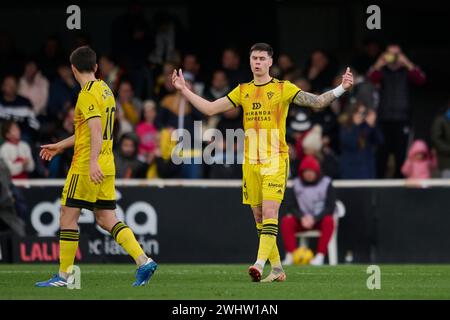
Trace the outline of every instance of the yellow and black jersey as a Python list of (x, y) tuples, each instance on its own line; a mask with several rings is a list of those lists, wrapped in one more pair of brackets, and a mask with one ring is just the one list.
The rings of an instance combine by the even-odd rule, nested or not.
[(301, 90), (300, 88), (288, 81), (283, 81), (273, 78), (268, 83), (257, 85), (253, 81), (239, 85), (226, 96), (235, 107), (242, 106), (243, 110), (243, 124), (246, 135), (244, 161), (248, 163), (259, 163), (279, 155), (287, 155), (288, 149), (285, 138), (286, 132), (286, 119), (288, 112), (288, 107), (295, 97)]
[(88, 120), (94, 117), (100, 117), (102, 124), (102, 134), (103, 138), (102, 147), (98, 162), (104, 175), (115, 175), (115, 171), (114, 158), (112, 150), (113, 144), (113, 134), (114, 120), (116, 108), (113, 93), (105, 82), (101, 80), (87, 82), (82, 89), (79, 94), (75, 108), (74, 118), (75, 134), (74, 154), (70, 170), (76, 174), (89, 174), (90, 150), (90, 130), (88, 124)]

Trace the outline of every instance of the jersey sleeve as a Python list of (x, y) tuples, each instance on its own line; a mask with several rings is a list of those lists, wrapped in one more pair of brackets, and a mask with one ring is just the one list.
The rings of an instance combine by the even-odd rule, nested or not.
[(285, 81), (284, 88), (284, 100), (288, 102), (288, 103), (292, 103), (295, 98), (300, 91), (302, 90), (294, 84), (289, 81)]
[(228, 98), (235, 108), (241, 105), (241, 94), (240, 85), (237, 86), (237, 87), (230, 92), (228, 93), (226, 97)]
[(90, 93), (86, 92), (81, 92), (78, 98), (77, 104), (85, 119), (86, 120), (87, 120), (94, 117), (101, 117), (101, 113), (99, 104), (95, 96)]

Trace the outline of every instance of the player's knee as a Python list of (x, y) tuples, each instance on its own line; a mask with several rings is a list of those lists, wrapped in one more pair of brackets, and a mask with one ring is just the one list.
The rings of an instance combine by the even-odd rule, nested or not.
[(60, 216), (60, 228), (63, 229), (76, 229), (78, 225), (78, 218), (79, 216), (66, 207), (64, 205), (61, 209)]
[(266, 208), (264, 209), (263, 210), (263, 218), (266, 219), (277, 219), (278, 217), (278, 210), (277, 210), (273, 208)]

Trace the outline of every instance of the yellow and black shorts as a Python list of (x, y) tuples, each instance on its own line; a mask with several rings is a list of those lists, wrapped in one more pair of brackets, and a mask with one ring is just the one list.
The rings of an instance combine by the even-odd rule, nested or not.
[(83, 208), (93, 211), (95, 209), (116, 209), (115, 184), (115, 175), (106, 175), (101, 184), (95, 184), (90, 179), (89, 175), (76, 174), (69, 171), (63, 190), (61, 200), (61, 204), (68, 207)]
[(244, 162), (242, 166), (243, 170), (243, 186), (242, 190), (243, 194), (243, 203), (256, 207), (262, 205), (262, 200), (273, 200), (281, 203), (283, 199), (289, 170), (289, 157), (283, 155), (265, 163), (253, 164)]

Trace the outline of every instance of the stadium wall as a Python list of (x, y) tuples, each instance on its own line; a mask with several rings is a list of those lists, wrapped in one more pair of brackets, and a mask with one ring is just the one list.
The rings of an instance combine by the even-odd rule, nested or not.
[[(241, 204), (241, 181), (181, 180), (118, 180), (116, 186), (118, 202), (117, 214), (134, 230), (145, 251), (163, 263), (240, 263), (253, 261), (257, 248), (257, 239), (253, 218), (249, 208)], [(403, 180), (384, 180), (380, 181), (335, 181), (338, 197), (346, 205), (346, 215), (339, 221), (338, 243), (340, 264), (346, 261), (352, 256), (352, 263), (450, 263), (450, 236), (450, 208), (448, 199), (450, 180), (426, 180), (419, 183), (413, 183)], [(22, 238), (0, 238), (3, 253), (0, 260), (8, 262), (56, 262), (58, 258), (58, 223), (60, 194), (63, 180), (14, 181), (27, 199), (28, 213), (25, 218), (28, 237)], [(130, 258), (115, 244), (110, 235), (95, 226), (93, 213), (83, 210), (80, 220), (81, 241), (77, 259), (83, 262), (130, 262)], [(8, 240), (12, 245), (12, 252), (7, 252)], [(281, 244), (279, 238), (280, 249), (284, 255)], [(282, 215), (286, 210), (282, 207)]]

